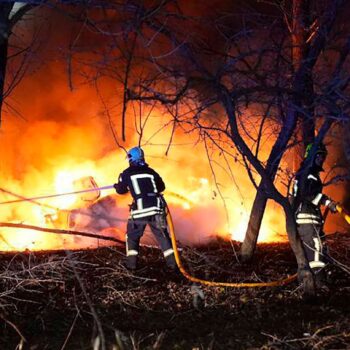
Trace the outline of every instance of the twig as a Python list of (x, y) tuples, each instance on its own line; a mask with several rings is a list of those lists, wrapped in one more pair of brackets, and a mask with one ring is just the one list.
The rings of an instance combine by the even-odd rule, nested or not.
[[(101, 343), (101, 348), (102, 350), (106, 350), (106, 347), (104, 334), (102, 326), (98, 316), (90, 298), (87, 293), (85, 286), (76, 269), (74, 260), (70, 259), (71, 265), (73, 269), (75, 277), (77, 279), (84, 296), (92, 314), (97, 327)], [(71, 257), (71, 253), (67, 250), (66, 253), (69, 258)]]
[(65, 347), (71, 335), (76, 322), (79, 315), (80, 315), (80, 311), (78, 310), (74, 319), (71, 326), (69, 331), (63, 344), (60, 350), (64, 350)]
[(3, 314), (0, 313), (0, 317), (15, 330), (20, 337), (22, 342), (26, 342), (27, 341), (18, 328), (15, 324), (5, 318)]

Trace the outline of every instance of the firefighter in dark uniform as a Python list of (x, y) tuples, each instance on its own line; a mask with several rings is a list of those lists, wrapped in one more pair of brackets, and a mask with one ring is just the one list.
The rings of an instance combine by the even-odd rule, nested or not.
[(324, 220), (321, 210), (321, 206), (328, 207), (331, 212), (335, 213), (338, 204), (322, 193), (323, 185), (320, 176), (320, 172), (324, 170), (322, 167), (327, 155), (326, 147), (322, 144), (318, 145), (314, 158), (311, 163), (308, 162), (309, 166), (305, 166), (306, 161), (310, 155), (312, 144), (309, 144), (306, 149), (304, 161), (296, 175), (293, 188), (293, 205), (295, 213), (298, 232), (303, 243), (306, 255), (309, 265), (315, 276), (316, 287), (321, 287), (325, 286), (325, 281), (326, 277), (324, 268), (327, 262), (326, 256), (325, 235), (323, 231)]
[(127, 155), (130, 166), (120, 174), (118, 182), (114, 186), (118, 194), (124, 194), (130, 191), (133, 201), (130, 210), (130, 216), (127, 223), (126, 244), (126, 252), (127, 258), (126, 263), (126, 267), (131, 270), (137, 269), (137, 260), (139, 252), (139, 243), (147, 224), (150, 226), (151, 230), (156, 238), (164, 255), (167, 265), (171, 270), (176, 269), (176, 263), (166, 223), (165, 212), (165, 203), (161, 194), (165, 189), (165, 185), (160, 175), (145, 162), (143, 150), (139, 147), (134, 147), (128, 151)]

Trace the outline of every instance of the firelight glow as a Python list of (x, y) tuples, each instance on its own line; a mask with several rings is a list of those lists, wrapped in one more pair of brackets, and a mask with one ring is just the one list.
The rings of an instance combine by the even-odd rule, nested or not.
[[(76, 178), (73, 171), (62, 170), (61, 169), (56, 176), (55, 181), (55, 185), (56, 193), (67, 193), (74, 192), (73, 182), (72, 179)], [(58, 197), (56, 203), (57, 206), (62, 209), (69, 208), (73, 205), (76, 200), (76, 196), (74, 195), (68, 195), (70, 196), (66, 196)]]
[[(75, 182), (84, 177), (93, 177), (99, 187), (116, 183), (119, 173), (128, 166), (124, 151), (117, 148), (109, 131), (109, 125), (101, 112), (101, 105), (87, 102), (96, 100), (96, 93), (92, 87), (83, 87), (72, 93), (59, 73), (59, 69), (55, 69), (25, 78), (14, 92), (22, 102), (23, 114), (41, 116), (24, 125), (14, 117), (4, 124), (4, 130), (0, 135), (0, 147), (9, 151), (1, 156), (0, 170), (1, 187), (21, 196), (31, 197), (76, 191)], [(172, 132), (172, 126), (164, 127), (164, 114), (154, 108), (148, 117), (147, 126), (143, 131), (143, 146), (148, 164), (158, 171), (166, 183), (165, 197), (171, 210), (178, 239), (186, 244), (202, 244), (219, 237), (226, 239), (243, 240), (255, 191), (243, 166), (235, 162), (230, 163), (231, 169), (227, 170), (227, 162), (219, 152), (212, 151), (210, 155), (212, 164), (209, 164), (204, 145), (192, 140), (198, 138), (185, 130), (180, 130), (174, 135), (171, 148), (166, 157), (164, 147)], [(44, 227), (67, 229), (71, 221), (71, 210), (83, 209), (84, 213), (76, 218), (75, 229), (102, 234), (119, 234), (118, 238), (124, 238), (130, 196), (117, 196), (113, 190), (103, 191), (100, 201), (89, 202), (76, 196), (64, 196), (40, 201), (43, 206), (25, 202), (2, 206), (0, 214), (0, 222), (22, 223)], [(0, 231), (0, 251), (16, 250), (82, 249), (103, 244), (95, 239), (3, 228)], [(274, 207), (265, 213), (259, 242), (282, 240), (275, 232), (283, 233), (285, 229), (281, 212)], [(135, 116), (131, 114), (126, 118), (128, 134), (127, 148), (139, 144), (138, 135), (133, 133)], [(44, 100), (40, 99), (42, 86), (50, 86), (51, 91)], [(35, 104), (24, 97), (29, 89), (38, 100)], [(0, 202), (17, 198), (0, 191)], [(105, 88), (106, 92), (113, 91), (115, 85)], [(43, 117), (49, 113), (58, 117)], [(118, 219), (113, 221), (110, 217)]]

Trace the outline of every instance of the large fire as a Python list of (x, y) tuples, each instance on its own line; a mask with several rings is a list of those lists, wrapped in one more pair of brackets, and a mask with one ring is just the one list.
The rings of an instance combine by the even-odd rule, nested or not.
[[(94, 186), (110, 185), (116, 182), (118, 174), (128, 165), (123, 150), (113, 150), (114, 146), (103, 118), (92, 118), (80, 126), (75, 125), (82, 112), (80, 100), (85, 96), (88, 101), (91, 91), (84, 90), (74, 96), (62, 84), (49, 100), (54, 105), (58, 105), (54, 98), (57, 93), (61, 96), (67, 94), (64, 98), (65, 109), (62, 122), (49, 121), (45, 120), (47, 104), (43, 104), (39, 119), (28, 124), (15, 119), (8, 121), (0, 138), (2, 149), (13, 150), (1, 156), (1, 186), (7, 192), (0, 192), (1, 202), (16, 199), (20, 196), (29, 198), (46, 194), (50, 195), (76, 191), (92, 186), (83, 179), (92, 179)], [(239, 240), (243, 240), (249, 216), (249, 212), (255, 192), (243, 167), (237, 164), (232, 166), (236, 187), (224, 170), (223, 162), (218, 155), (213, 155), (211, 160), (218, 164), (214, 180), (203, 145), (191, 143), (191, 138), (185, 134), (177, 134), (168, 156), (164, 156), (165, 144), (170, 131), (166, 131), (161, 135), (153, 138), (151, 143), (144, 145), (147, 160), (150, 165), (159, 171), (167, 186), (165, 196), (172, 211), (178, 238), (186, 244), (204, 243), (217, 236)], [(83, 195), (60, 196), (36, 201), (25, 201), (1, 206), (0, 221), (91, 232), (110, 235), (123, 239), (128, 213), (127, 209), (130, 197), (116, 195), (113, 190), (105, 190), (98, 197), (98, 191)], [(59, 235), (15, 228), (2, 228), (0, 238), (0, 251), (86, 248), (109, 243), (99, 240), (67, 235)], [(283, 215), (275, 208), (269, 209), (265, 217), (259, 240), (265, 242), (284, 239), (279, 233), (284, 233)], [(155, 111), (145, 138), (154, 134), (162, 121)], [(134, 135), (128, 143), (133, 146), (137, 141)]]
[[(117, 181), (118, 174), (128, 165), (123, 150), (117, 146), (110, 128), (110, 115), (116, 132), (120, 136), (120, 123), (122, 89), (118, 90), (113, 79), (102, 79), (91, 85), (84, 85), (80, 79), (73, 75), (68, 85), (65, 64), (52, 61), (44, 65), (34, 65), (7, 100), (12, 109), (4, 112), (0, 140), (1, 153), (0, 160), (0, 202), (73, 191), (88, 186), (81, 179), (91, 179), (98, 186), (111, 185)], [(171, 209), (178, 239), (186, 244), (204, 243), (218, 236), (228, 239), (243, 240), (253, 200), (256, 192), (248, 177), (245, 168), (238, 162), (230, 161), (230, 170), (227, 166), (227, 160), (217, 151), (210, 150), (210, 164), (207, 157), (208, 151), (193, 132), (178, 127), (166, 156), (173, 125), (165, 114), (150, 106), (142, 108), (129, 108), (127, 118), (127, 141), (122, 145), (126, 148), (137, 145), (142, 132), (141, 144), (145, 151), (147, 162), (161, 174), (167, 186), (165, 197)], [(130, 200), (129, 196), (117, 196), (113, 190), (105, 190), (99, 198), (97, 191), (88, 198), (80, 195), (61, 196), (40, 200), (1, 205), (0, 221), (107, 234), (123, 238)], [(107, 243), (99, 240), (68, 235), (61, 235), (11, 228), (0, 228), (0, 251), (85, 248)], [(259, 241), (266, 242), (285, 239), (284, 216), (279, 207), (270, 203), (264, 218)], [(52, 41), (61, 35), (58, 42), (63, 42), (63, 35), (54, 30)], [(147, 126), (140, 122), (141, 116), (147, 116)], [(49, 56), (49, 51), (45, 51), (43, 56)], [(60, 24), (60, 28), (68, 27)], [(69, 36), (68, 28), (65, 36)]]

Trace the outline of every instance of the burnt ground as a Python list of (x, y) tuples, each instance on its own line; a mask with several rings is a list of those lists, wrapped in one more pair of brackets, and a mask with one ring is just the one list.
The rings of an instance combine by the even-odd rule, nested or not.
[[(257, 289), (245, 289), (197, 286), (175, 273), (169, 272), (164, 265), (160, 252), (156, 248), (141, 247), (141, 269), (132, 274), (123, 267), (124, 250), (121, 246), (94, 250), (68, 252), (4, 253), (0, 255), (0, 349), (74, 349), (98, 349), (104, 344), (106, 349), (303, 349), (350, 349), (350, 275), (336, 266), (331, 267), (330, 291), (309, 300), (304, 300), (297, 282), (281, 287)], [(239, 248), (238, 244), (217, 241), (209, 246), (196, 248), (183, 248), (182, 258), (189, 271), (199, 277), (221, 281), (265, 281), (279, 279), (295, 272), (296, 268), (295, 260), (288, 244), (270, 244), (260, 245), (252, 265), (243, 266), (237, 263), (233, 252)], [(331, 256), (350, 267), (350, 235), (336, 234), (328, 238)]]

